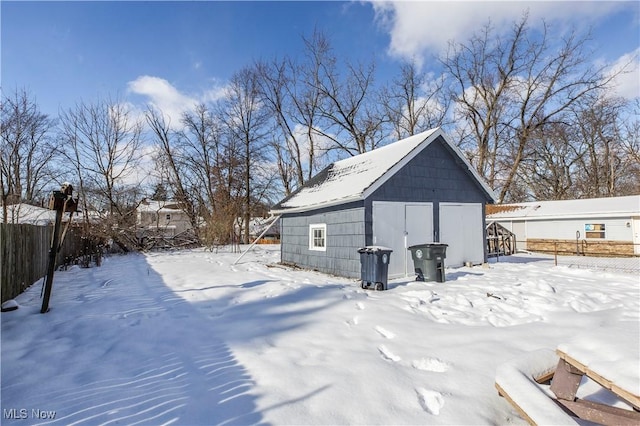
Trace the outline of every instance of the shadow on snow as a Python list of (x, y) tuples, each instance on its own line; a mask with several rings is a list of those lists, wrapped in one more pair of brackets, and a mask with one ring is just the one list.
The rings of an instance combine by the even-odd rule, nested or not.
[[(236, 299), (276, 280), (256, 280), (238, 284), (224, 284), (192, 289), (171, 290), (142, 255), (128, 255), (117, 259), (125, 265), (108, 263), (100, 268), (76, 269), (56, 274), (50, 312), (40, 315), (40, 286), (35, 284), (20, 299), (21, 309), (2, 316), (2, 409), (27, 409), (30, 421), (40, 424), (185, 424), (194, 425), (263, 424), (262, 413), (278, 407), (257, 408), (252, 377), (233, 355), (227, 344), (259, 338), (268, 338), (308, 324), (311, 315), (342, 300), (325, 297), (341, 293), (326, 291), (345, 284), (310, 285), (283, 288), (281, 293), (238, 303)], [(192, 304), (176, 293), (198, 292), (231, 287), (239, 291)], [(32, 419), (32, 408), (55, 413), (55, 418)], [(321, 388), (277, 405), (288, 404), (307, 399), (326, 390)], [(22, 424), (23, 419), (4, 416), (3, 424)]]
[[(122, 272), (112, 268), (78, 269), (56, 275), (50, 313), (40, 315), (39, 285), (33, 285), (21, 299), (21, 309), (2, 316), (2, 392), (3, 424), (25, 424), (21, 411), (10, 410), (25, 410), (29, 423), (70, 425), (75, 424), (255, 424), (263, 422), (256, 405), (252, 378), (238, 362), (225, 342), (212, 333), (213, 321), (168, 288), (160, 276), (151, 269), (143, 256), (130, 255), (122, 261), (130, 262)], [(54, 419), (33, 418), (36, 408), (56, 413)]]

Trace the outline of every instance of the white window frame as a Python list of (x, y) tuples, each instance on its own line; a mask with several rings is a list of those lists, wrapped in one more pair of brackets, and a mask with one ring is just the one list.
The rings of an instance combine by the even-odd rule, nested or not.
[[(326, 251), (327, 241), (327, 233), (326, 231), (327, 227), (325, 223), (318, 224), (309, 224), (309, 250), (316, 251)], [(322, 235), (319, 237), (315, 237), (315, 231), (321, 231)], [(321, 246), (316, 243), (322, 240), (323, 246)]]

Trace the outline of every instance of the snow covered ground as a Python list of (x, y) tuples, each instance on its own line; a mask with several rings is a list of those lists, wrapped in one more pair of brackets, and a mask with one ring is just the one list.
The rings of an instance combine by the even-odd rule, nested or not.
[(630, 351), (640, 347), (640, 284), (638, 274), (553, 265), (553, 259), (524, 255), (502, 258), (486, 267), (447, 269), (447, 283), (422, 283), (407, 279), (391, 280), (388, 292), (364, 291), (352, 280), (278, 266), (279, 246), (257, 246), (236, 265), (237, 253), (215, 253), (199, 250), (109, 257), (100, 268), (56, 272), (49, 313), (40, 315), (40, 281), (16, 299), (20, 309), (2, 314), (2, 424), (177, 424), (525, 424), (512, 407), (495, 390), (496, 371), (503, 364), (538, 349), (553, 349), (575, 337), (624, 329), (631, 338), (620, 346)]

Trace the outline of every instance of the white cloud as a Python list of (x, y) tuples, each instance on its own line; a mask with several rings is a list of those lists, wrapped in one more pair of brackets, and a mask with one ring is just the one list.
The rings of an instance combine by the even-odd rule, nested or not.
[(536, 1), (495, 1), (491, 2), (481, 1), (430, 1), (426, 2), (398, 1), (373, 1), (372, 4), (378, 21), (383, 28), (389, 32), (390, 37), (389, 54), (396, 57), (414, 59), (420, 64), (426, 53), (438, 54), (446, 51), (449, 41), (464, 41), (490, 21), (499, 35), (508, 30), (513, 22), (519, 20), (528, 10), (530, 26), (541, 26), (543, 17), (547, 23), (560, 22), (572, 22), (586, 27), (599, 18), (620, 7), (619, 2), (580, 2), (570, 1), (558, 2)]
[(225, 97), (227, 94), (227, 87), (225, 86), (213, 84), (215, 85), (211, 88), (204, 91), (200, 97), (201, 101), (205, 102), (214, 102)]
[[(172, 126), (179, 126), (182, 115), (186, 112), (194, 110), (195, 106), (200, 103), (206, 103), (213, 102), (225, 96), (225, 87), (216, 79), (212, 80), (211, 86), (207, 88), (200, 93), (190, 95), (183, 93), (165, 79), (158, 77), (145, 75), (137, 78), (127, 84), (128, 92), (148, 98), (146, 104), (150, 105), (159, 110), (169, 119)], [(140, 108), (141, 111), (146, 108)]]
[(626, 54), (621, 57), (611, 66), (610, 71), (611, 74), (622, 71), (622, 72), (615, 77), (613, 82), (615, 95), (628, 99), (635, 99), (640, 97), (640, 47), (634, 51)]
[(182, 114), (194, 108), (198, 101), (197, 99), (184, 94), (179, 91), (165, 79), (144, 75), (128, 83), (128, 91), (149, 98), (148, 103), (161, 111), (171, 119), (171, 123), (178, 123)]

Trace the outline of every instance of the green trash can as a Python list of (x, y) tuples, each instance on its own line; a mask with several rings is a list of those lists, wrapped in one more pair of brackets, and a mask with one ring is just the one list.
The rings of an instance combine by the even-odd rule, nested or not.
[(411, 251), (416, 277), (416, 281), (428, 281), (445, 282), (445, 261), (447, 244), (437, 243), (429, 243), (411, 246), (407, 249)]
[(361, 288), (365, 289), (388, 290), (388, 268), (392, 249), (379, 246), (366, 246), (357, 250), (360, 255), (361, 267)]

